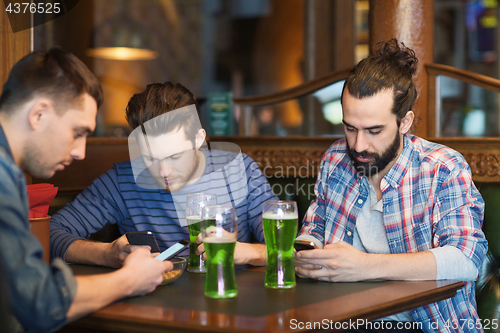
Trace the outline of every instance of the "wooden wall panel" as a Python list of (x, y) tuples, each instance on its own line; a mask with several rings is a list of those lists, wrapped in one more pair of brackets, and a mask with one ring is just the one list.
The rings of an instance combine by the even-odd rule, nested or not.
[[(232, 142), (238, 145), (242, 151), (254, 159), (266, 176), (280, 178), (290, 177), (301, 178), (316, 178), (322, 157), (326, 151), (339, 137), (245, 137), (212, 137), (211, 142)], [(48, 181), (59, 188), (59, 194), (68, 195), (77, 194), (88, 186), (98, 177), (112, 167), (114, 163), (124, 161), (129, 159), (127, 138), (89, 138), (87, 145), (87, 156), (85, 160), (76, 161), (63, 171), (58, 173)], [(462, 153), (471, 167), (473, 180), (477, 182), (500, 183), (500, 138), (437, 138), (430, 140), (448, 146)], [(33, 183), (47, 182), (47, 180), (39, 179), (33, 179)]]
[(3, 1), (0, 1), (0, 8), (1, 11), (0, 16), (0, 80), (2, 87), (5, 82), (12, 67), (18, 60), (29, 53), (30, 49), (30, 31), (29, 29), (15, 33), (12, 32), (9, 19), (5, 10), (5, 6)]
[[(29, 29), (15, 33), (12, 32), (9, 19), (5, 10), (5, 6), (3, 0), (0, 3), (0, 76), (0, 87), (4, 87), (3, 86), (13, 65), (24, 56), (30, 52), (30, 31)], [(25, 174), (27, 183), (31, 183), (31, 177)]]

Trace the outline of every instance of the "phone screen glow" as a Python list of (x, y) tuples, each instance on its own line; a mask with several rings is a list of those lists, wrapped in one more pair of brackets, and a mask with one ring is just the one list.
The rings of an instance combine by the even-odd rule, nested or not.
[(155, 259), (162, 261), (169, 259), (180, 251), (184, 249), (186, 246), (179, 243), (176, 243), (155, 257)]

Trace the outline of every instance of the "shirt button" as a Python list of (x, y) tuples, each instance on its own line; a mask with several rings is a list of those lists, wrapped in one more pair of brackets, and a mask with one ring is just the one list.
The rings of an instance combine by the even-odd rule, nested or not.
[(347, 234), (349, 237), (353, 234), (352, 233), (351, 231), (348, 231)]
[(66, 314), (64, 313), (62, 308), (57, 306), (54, 309), (53, 307), (51, 314), (53, 319), (57, 320), (61, 320), (65, 318)]
[(362, 198), (361, 200), (360, 198), (358, 201), (358, 204), (362, 204), (363, 202)]
[(68, 288), (65, 286), (64, 285), (61, 289), (62, 292), (64, 297), (68, 297), (70, 296)]

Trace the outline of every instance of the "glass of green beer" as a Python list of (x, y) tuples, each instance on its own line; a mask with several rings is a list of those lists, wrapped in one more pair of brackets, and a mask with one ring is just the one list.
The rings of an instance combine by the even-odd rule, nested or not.
[(294, 260), (293, 254), (298, 222), (298, 213), (296, 201), (278, 201), (268, 201), (264, 202), (263, 211), (263, 226), (266, 245), (267, 265), (265, 277), (265, 287), (270, 288), (292, 288), (296, 287)]
[(238, 231), (238, 224), (236, 211), (234, 207), (230, 205), (212, 205), (204, 208), (202, 213), (201, 224), (201, 232), (206, 254), (206, 265), (207, 267), (205, 285), (205, 296), (213, 298), (229, 298), (237, 296), (237, 290), (234, 263), (234, 254)]
[(196, 250), (198, 246), (196, 240), (201, 231), (200, 226), (200, 221), (203, 207), (210, 205), (217, 205), (217, 199), (216, 194), (208, 193), (193, 193), (187, 195), (186, 208), (186, 214), (190, 243), (190, 250), (187, 268), (188, 272), (195, 273), (205, 273), (206, 269), (205, 260), (203, 260), (203, 254), (197, 255)]

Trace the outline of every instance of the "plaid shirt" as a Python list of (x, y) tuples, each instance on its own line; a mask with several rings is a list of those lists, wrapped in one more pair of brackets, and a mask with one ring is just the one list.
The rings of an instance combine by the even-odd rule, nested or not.
[[(386, 233), (391, 253), (414, 253), (445, 245), (454, 246), (470, 258), (479, 270), (487, 249), (487, 242), (481, 229), (484, 211), (484, 202), (479, 192), (472, 181), (470, 168), (462, 155), (450, 148), (410, 135), (404, 135), (404, 149), (393, 166), (380, 182), (383, 195), (383, 215)], [(341, 140), (334, 143), (324, 155), (315, 188), (316, 199), (310, 206), (304, 219), (301, 235), (311, 235), (324, 244), (328, 244), (342, 240), (352, 245), (356, 219), (368, 198), (369, 192), (356, 172), (346, 152), (346, 140)], [(479, 322), (476, 306), (474, 285), (474, 281), (468, 281), (455, 297), (421, 307), (411, 311), (415, 321), (422, 323), (422, 329), (426, 332), (476, 332), (476, 328), (471, 331), (467, 324)]]

